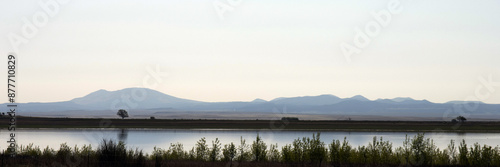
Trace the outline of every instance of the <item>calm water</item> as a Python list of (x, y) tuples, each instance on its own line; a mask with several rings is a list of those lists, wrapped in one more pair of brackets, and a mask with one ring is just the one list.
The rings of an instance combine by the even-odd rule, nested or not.
[[(258, 133), (268, 145), (278, 143), (279, 147), (287, 144), (291, 144), (294, 139), (305, 137), (312, 137), (313, 131), (265, 131), (251, 130), (247, 131), (235, 130), (160, 130), (144, 129), (122, 130), (87, 130), (73, 129), (65, 130), (43, 129), (34, 129), (32, 130), (16, 130), (16, 139), (19, 145), (25, 145), (32, 143), (43, 148), (47, 146), (51, 147), (57, 150), (61, 143), (67, 143), (69, 146), (90, 144), (96, 149), (101, 139), (111, 139), (124, 141), (129, 148), (138, 148), (148, 153), (152, 151), (155, 146), (165, 149), (169, 147), (170, 143), (175, 143), (179, 142), (184, 144), (184, 150), (190, 150), (200, 138), (205, 137), (209, 146), (212, 140), (219, 139), (223, 145), (232, 142), (239, 146), (241, 136), (249, 144), (254, 140)], [(321, 138), (327, 145), (334, 139), (342, 140), (345, 136), (352, 146), (367, 145), (375, 135), (393, 143), (393, 148), (401, 146), (406, 135), (414, 137), (417, 133), (401, 132), (321, 132)], [(446, 148), (452, 138), (457, 144), (464, 138), (469, 146), (476, 142), (482, 145), (498, 146), (500, 143), (500, 133), (426, 133), (424, 137), (433, 139), (436, 145), (442, 149)], [(5, 141), (0, 144), (0, 150), (4, 150), (7, 146), (8, 134), (8, 130), (0, 130), (0, 141)]]

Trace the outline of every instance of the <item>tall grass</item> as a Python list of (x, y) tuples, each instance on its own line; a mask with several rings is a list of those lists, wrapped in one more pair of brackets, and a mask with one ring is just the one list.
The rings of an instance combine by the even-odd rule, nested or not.
[(15, 158), (8, 158), (7, 155), (2, 156), (2, 166), (117, 166), (121, 167), (132, 166), (500, 166), (500, 147), (482, 146), (476, 143), (469, 147), (463, 139), (457, 147), (452, 139), (447, 148), (442, 150), (436, 147), (432, 139), (426, 138), (421, 134), (411, 137), (406, 137), (401, 147), (393, 148), (392, 143), (376, 137), (367, 145), (352, 147), (346, 138), (342, 140), (335, 139), (327, 144), (320, 140), (320, 132), (312, 136), (295, 139), (292, 143), (280, 147), (276, 144), (266, 144), (259, 135), (249, 144), (242, 138), (239, 145), (232, 143), (223, 145), (217, 138), (208, 145), (205, 138), (201, 138), (191, 150), (185, 150), (182, 143), (173, 143), (166, 149), (155, 147), (153, 152), (149, 155), (137, 149), (128, 149), (124, 143), (110, 140), (103, 140), (95, 150), (89, 145), (71, 147), (63, 143), (57, 151), (48, 147), (42, 149), (32, 144), (19, 147), (19, 155)]

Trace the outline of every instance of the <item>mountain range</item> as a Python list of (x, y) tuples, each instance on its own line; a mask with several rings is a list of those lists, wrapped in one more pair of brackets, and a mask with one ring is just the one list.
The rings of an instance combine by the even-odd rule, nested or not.
[[(433, 103), (426, 100), (417, 100), (406, 97), (402, 98), (370, 100), (360, 95), (357, 95), (350, 98), (342, 98), (332, 95), (327, 95), (292, 97), (281, 97), (268, 101), (260, 99), (256, 99), (248, 102), (205, 102), (174, 97), (155, 90), (144, 88), (127, 88), (121, 90), (113, 91), (99, 90), (91, 93), (83, 97), (76, 98), (69, 101), (42, 103), (20, 103), (18, 109), (20, 115), (34, 113), (49, 113), (53, 112), (62, 113), (73, 111), (78, 111), (80, 115), (95, 113), (95, 111), (116, 111), (122, 108), (133, 111), (137, 113), (149, 111), (160, 112), (199, 112), (203, 113), (212, 112), (241, 113), (271, 113), (284, 110), (288, 113), (311, 115), (364, 115), (422, 117), (455, 117), (458, 115), (465, 115), (469, 117), (485, 118), (500, 117), (500, 104), (487, 104), (480, 102), (453, 101), (446, 103)], [(7, 110), (5, 103), (0, 107), (3, 111)], [(473, 110), (469, 111), (472, 106)]]

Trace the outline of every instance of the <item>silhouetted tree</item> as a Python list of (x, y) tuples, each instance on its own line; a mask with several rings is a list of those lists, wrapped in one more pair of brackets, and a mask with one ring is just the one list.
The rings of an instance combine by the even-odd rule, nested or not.
[(125, 117), (129, 117), (128, 112), (126, 110), (122, 109), (120, 109), (117, 113), (118, 116), (122, 117), (123, 120)]
[(458, 121), (462, 122), (462, 123), (466, 121), (467, 119), (466, 118), (462, 116), (459, 116), (455, 119)]

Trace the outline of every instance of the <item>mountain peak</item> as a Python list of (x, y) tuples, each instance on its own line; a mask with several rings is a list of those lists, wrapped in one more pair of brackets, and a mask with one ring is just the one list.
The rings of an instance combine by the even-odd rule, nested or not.
[(255, 103), (264, 103), (268, 101), (258, 98), (250, 102)]
[(282, 104), (301, 105), (327, 105), (334, 104), (338, 103), (342, 101), (342, 99), (336, 96), (329, 94), (321, 94), (323, 95), (313, 96), (303, 96), (297, 97), (277, 98), (270, 101), (273, 102), (277, 104)]
[(100, 94), (110, 92), (104, 89), (100, 89), (96, 91), (95, 91), (89, 94)]
[(100, 89), (96, 91), (94, 92), (106, 92), (108, 91), (104, 89)]
[(361, 95), (357, 95), (355, 96), (354, 96), (348, 99), (363, 101), (371, 101), (365, 97)]
[(412, 101), (413, 101), (415, 100), (409, 97), (395, 97), (397, 98), (389, 99), (395, 102)]
[(168, 106), (170, 107), (177, 104), (191, 104), (197, 101), (183, 99), (168, 95), (158, 91), (152, 89), (146, 88), (133, 87), (114, 91), (109, 91), (102, 89), (91, 93), (85, 96), (74, 99), (70, 101), (80, 105), (95, 106), (108, 108), (111, 106), (119, 104), (121, 105), (125, 104), (124, 99), (129, 100), (132, 105), (137, 107), (148, 108), (152, 108), (160, 106)]

